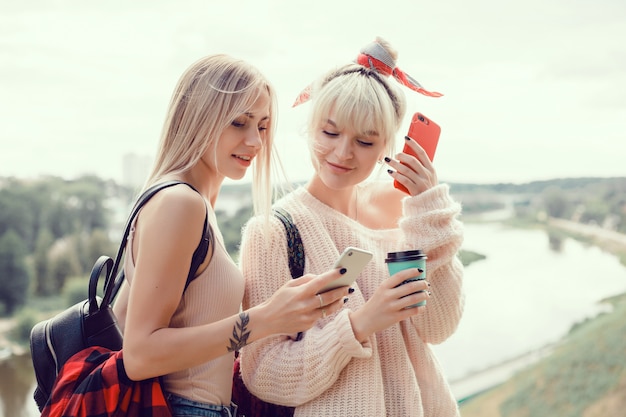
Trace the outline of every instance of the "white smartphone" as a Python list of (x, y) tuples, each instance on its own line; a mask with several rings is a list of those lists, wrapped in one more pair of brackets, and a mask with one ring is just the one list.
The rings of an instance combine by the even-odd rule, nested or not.
[(360, 273), (373, 256), (373, 253), (359, 248), (351, 247), (347, 247), (336, 262), (334, 266), (336, 268), (345, 268), (347, 272), (338, 279), (328, 284), (319, 291), (322, 293), (337, 288), (345, 286), (349, 286), (353, 284)]

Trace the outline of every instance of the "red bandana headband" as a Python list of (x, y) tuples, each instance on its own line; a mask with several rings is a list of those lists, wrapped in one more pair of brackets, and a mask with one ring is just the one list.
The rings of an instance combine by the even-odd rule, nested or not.
[[(391, 75), (401, 84), (417, 92), (430, 97), (441, 97), (442, 93), (426, 91), (414, 78), (404, 72), (399, 68), (395, 66), (395, 61), (383, 46), (376, 42), (372, 42), (361, 50), (355, 62), (369, 68), (375, 70), (382, 75), (387, 76)], [(292, 107), (295, 107), (309, 100), (311, 91), (311, 84), (303, 90), (297, 98)]]

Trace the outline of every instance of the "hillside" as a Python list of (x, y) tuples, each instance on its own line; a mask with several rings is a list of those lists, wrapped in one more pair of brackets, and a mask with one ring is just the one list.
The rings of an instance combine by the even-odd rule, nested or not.
[(626, 293), (603, 301), (613, 306), (612, 311), (574, 326), (568, 335), (552, 354), (522, 371), (506, 382), (499, 386), (461, 404), (461, 416), (466, 417), (616, 417), (625, 415), (626, 405), (626, 363), (624, 356), (626, 345)]

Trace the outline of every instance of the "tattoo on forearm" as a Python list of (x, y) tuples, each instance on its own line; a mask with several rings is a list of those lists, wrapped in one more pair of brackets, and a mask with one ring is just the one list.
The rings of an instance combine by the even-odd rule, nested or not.
[(236, 322), (233, 328), (233, 336), (230, 340), (230, 344), (227, 348), (228, 352), (236, 351), (247, 344), (250, 333), (247, 328), (249, 321), (249, 315), (245, 312), (239, 313), (239, 321)]

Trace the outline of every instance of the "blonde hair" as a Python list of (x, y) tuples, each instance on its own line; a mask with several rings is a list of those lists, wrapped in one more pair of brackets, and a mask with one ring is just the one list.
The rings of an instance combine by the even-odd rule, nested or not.
[(270, 119), (266, 130), (261, 133), (264, 144), (253, 164), (253, 199), (255, 212), (268, 211), (272, 201), (271, 174), (272, 159), (278, 158), (273, 151), (276, 113), (276, 93), (269, 81), (252, 65), (224, 54), (218, 54), (201, 58), (190, 66), (181, 76), (171, 98), (153, 168), (146, 182), (146, 188), (166, 176), (184, 173), (195, 165), (208, 149), (215, 149), (224, 130), (239, 116), (250, 109), (261, 95), (267, 93), (270, 98)]
[[(406, 110), (406, 100), (403, 92), (394, 85), (388, 82), (388, 78), (373, 69), (354, 63), (331, 70), (316, 83), (312, 86), (311, 95), (314, 107), (309, 117), (308, 128), (310, 133), (316, 130), (321, 124), (325, 123), (329, 115), (333, 113), (335, 122), (338, 126), (347, 128), (363, 134), (374, 131), (384, 140), (387, 154), (393, 154), (395, 147), (395, 137), (404, 117)], [(396, 59), (397, 54), (388, 43), (377, 37), (377, 41)]]

